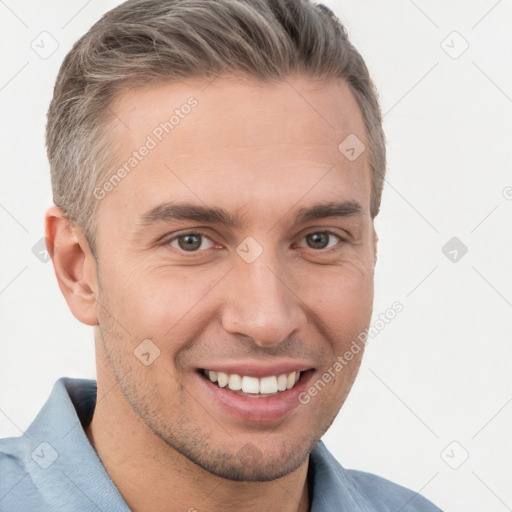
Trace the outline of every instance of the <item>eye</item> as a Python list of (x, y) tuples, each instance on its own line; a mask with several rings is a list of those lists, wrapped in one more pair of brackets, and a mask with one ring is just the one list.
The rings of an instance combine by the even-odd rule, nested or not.
[[(321, 250), (330, 248), (336, 245), (336, 241), (343, 241), (343, 239), (337, 234), (330, 231), (324, 231), (320, 232), (314, 232), (310, 233), (304, 237), (304, 239), (308, 245), (309, 248), (317, 249)], [(330, 243), (330, 240), (333, 240), (333, 243)]]
[[(180, 235), (176, 236), (168, 241), (168, 244), (181, 250), (188, 252), (198, 252), (199, 249), (207, 249), (213, 247), (214, 242), (204, 235), (199, 233), (187, 233)], [(206, 248), (204, 242), (206, 242)]]

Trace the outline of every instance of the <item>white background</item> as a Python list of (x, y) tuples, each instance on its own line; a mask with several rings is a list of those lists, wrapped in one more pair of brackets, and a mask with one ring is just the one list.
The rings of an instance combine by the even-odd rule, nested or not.
[[(398, 299), (405, 309), (370, 342), (356, 385), (336, 421), (323, 440), (345, 467), (371, 471), (422, 493), (445, 510), (471, 512), (512, 510), (512, 440), (511, 255), (510, 219), (512, 211), (511, 147), (512, 143), (512, 1), (371, 0), (326, 1), (346, 25), (351, 39), (364, 57), (380, 93), (388, 142), (388, 175), (381, 212), (376, 222), (380, 240), (376, 278), (375, 317)], [(42, 263), (31, 250), (44, 235), (43, 218), (46, 208), (52, 204), (49, 171), (44, 145), (45, 118), (59, 66), (74, 42), (105, 12), (120, 2), (108, 0), (36, 2), (6, 0), (0, 3), (1, 71), (0, 84), (1, 125), (0, 246), (0, 437), (21, 435), (42, 406), (60, 376), (95, 378), (92, 328), (79, 323), (71, 314), (58, 288), (51, 263)], [(45, 30), (58, 42), (59, 48), (46, 59), (39, 58), (30, 45)], [(453, 263), (441, 249), (454, 235), (468, 247), (468, 253)], [(465, 38), (469, 48), (459, 57)]]

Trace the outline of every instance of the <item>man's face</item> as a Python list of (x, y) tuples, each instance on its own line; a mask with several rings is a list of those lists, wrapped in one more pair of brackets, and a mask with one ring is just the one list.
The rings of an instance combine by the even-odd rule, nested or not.
[[(236, 480), (273, 480), (298, 468), (335, 418), (352, 385), (360, 363), (362, 351), (344, 368), (333, 373), (332, 366), (370, 322), (373, 294), (373, 274), (376, 244), (370, 212), (370, 174), (366, 152), (351, 162), (337, 146), (351, 133), (366, 142), (363, 120), (356, 102), (343, 80), (320, 84), (299, 76), (278, 84), (263, 84), (222, 77), (210, 84), (197, 80), (127, 91), (111, 106), (118, 119), (111, 135), (119, 150), (120, 168), (137, 150), (140, 160), (104, 195), (98, 216), (97, 247), (99, 288), (97, 341), (100, 352), (104, 348), (109, 357), (98, 368), (117, 381), (129, 407), (167, 444), (213, 474)], [(298, 397), (316, 383), (321, 390), (304, 405)], [(316, 382), (331, 368), (334, 378), (323, 387)], [(293, 372), (301, 372), (299, 381), (290, 389), (275, 391), (294, 384)], [(172, 129), (161, 127), (176, 111)], [(248, 393), (235, 390), (238, 380), (239, 375)], [(228, 386), (220, 387), (225, 380), (221, 373), (231, 375)], [(211, 208), (225, 216), (206, 215)], [(328, 212), (321, 205), (340, 206)]]

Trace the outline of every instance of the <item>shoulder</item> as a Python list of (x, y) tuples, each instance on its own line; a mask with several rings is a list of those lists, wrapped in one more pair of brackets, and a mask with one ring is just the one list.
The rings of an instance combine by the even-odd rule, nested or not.
[(55, 382), (50, 395), (40, 411), (27, 429), (18, 437), (0, 438), (0, 512), (24, 512), (28, 510), (35, 512), (42, 510), (62, 510), (49, 504), (49, 500), (54, 500), (61, 496), (64, 488), (69, 482), (58, 464), (53, 465), (61, 452), (64, 462), (76, 460), (65, 456), (66, 451), (74, 455), (80, 451), (86, 443), (85, 435), (81, 429), (73, 429), (79, 423), (75, 403), (86, 420), (94, 407), (95, 397), (95, 382), (64, 377)]
[(372, 504), (381, 506), (386, 505), (393, 511), (399, 503), (403, 512), (442, 512), (439, 508), (418, 493), (404, 487), (388, 480), (377, 475), (355, 470), (347, 470), (349, 477), (357, 488), (366, 495)]
[[(30, 458), (29, 448), (27, 443), (23, 437), (12, 437), (0, 439), (0, 512), (21, 510), (24, 506), (30, 506), (33, 511), (39, 510), (39, 504), (33, 499), (37, 492), (26, 465), (27, 454)], [(23, 505), (20, 509), (20, 499), (23, 499)]]
[(399, 510), (403, 512), (441, 512), (441, 510), (417, 492), (411, 490), (373, 474), (355, 470), (346, 470), (328, 450), (320, 440), (311, 454), (311, 465), (313, 481), (313, 499), (318, 505), (314, 510), (335, 510), (341, 507), (348, 510), (366, 512), (374, 511), (385, 512), (395, 512)]
[(5, 486), (19, 475), (21, 476), (26, 473), (23, 460), (25, 458), (26, 444), (21, 437), (0, 438), (0, 474), (2, 477), (0, 480), (0, 497)]

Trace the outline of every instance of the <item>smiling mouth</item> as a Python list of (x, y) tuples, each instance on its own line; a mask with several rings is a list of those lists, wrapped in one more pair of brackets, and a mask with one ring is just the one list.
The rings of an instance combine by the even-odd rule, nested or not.
[(255, 398), (262, 398), (276, 395), (280, 393), (293, 388), (300, 379), (304, 372), (297, 371), (276, 376), (271, 376), (260, 378), (235, 374), (230, 374), (210, 370), (202, 369), (200, 374), (214, 384), (221, 388), (229, 389), (239, 395)]

